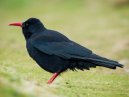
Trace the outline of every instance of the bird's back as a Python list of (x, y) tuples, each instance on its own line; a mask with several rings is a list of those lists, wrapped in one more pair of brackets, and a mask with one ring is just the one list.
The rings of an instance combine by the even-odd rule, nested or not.
[(30, 40), (41, 39), (42, 42), (60, 42), (65, 41), (66, 42), (70, 42), (70, 39), (69, 39), (64, 35), (56, 31), (52, 30), (46, 30), (42, 31), (43, 32), (33, 34), (31, 38), (30, 36)]

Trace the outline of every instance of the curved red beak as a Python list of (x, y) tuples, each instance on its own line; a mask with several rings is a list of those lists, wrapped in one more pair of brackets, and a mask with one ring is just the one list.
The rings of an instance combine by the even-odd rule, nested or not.
[(12, 23), (8, 25), (10, 26), (18, 26), (22, 27), (22, 23), (20, 22), (15, 22), (17, 23)]

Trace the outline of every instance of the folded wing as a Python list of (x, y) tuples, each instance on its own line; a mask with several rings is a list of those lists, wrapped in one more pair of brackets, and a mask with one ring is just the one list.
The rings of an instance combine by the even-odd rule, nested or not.
[(46, 42), (40, 41), (36, 40), (38, 41), (33, 41), (31, 42), (33, 46), (42, 52), (46, 53), (46, 54), (59, 56), (59, 57), (67, 59), (74, 58), (88, 57), (91, 53), (92, 55), (92, 51), (91, 51), (88, 49), (84, 47), (79, 45), (79, 44), (72, 42)]

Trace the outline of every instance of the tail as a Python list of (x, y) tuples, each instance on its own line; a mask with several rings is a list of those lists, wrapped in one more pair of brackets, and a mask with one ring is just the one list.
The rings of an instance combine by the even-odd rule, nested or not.
[(91, 54), (88, 58), (83, 59), (82, 58), (80, 62), (79, 60), (77, 65), (76, 63), (76, 68), (79, 69), (83, 70), (84, 69), (88, 69), (88, 71), (90, 67), (93, 67), (100, 66), (112, 69), (116, 69), (116, 67), (119, 67), (124, 68), (122, 67), (124, 66), (116, 61), (111, 60), (106, 58), (104, 58), (95, 54)]
[(119, 63), (116, 61), (111, 60), (106, 58), (104, 58), (95, 54), (92, 54), (88, 59), (87, 57), (87, 61), (96, 65), (96, 66), (100, 66), (105, 67), (112, 69), (116, 69), (116, 67), (120, 67), (123, 68), (123, 65)]

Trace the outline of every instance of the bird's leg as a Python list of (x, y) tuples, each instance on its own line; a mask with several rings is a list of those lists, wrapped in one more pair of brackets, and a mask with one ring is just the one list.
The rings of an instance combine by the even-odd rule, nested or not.
[(54, 79), (61, 73), (58, 72), (56, 73), (54, 73), (52, 77), (49, 79), (47, 83), (50, 84), (54, 81)]

